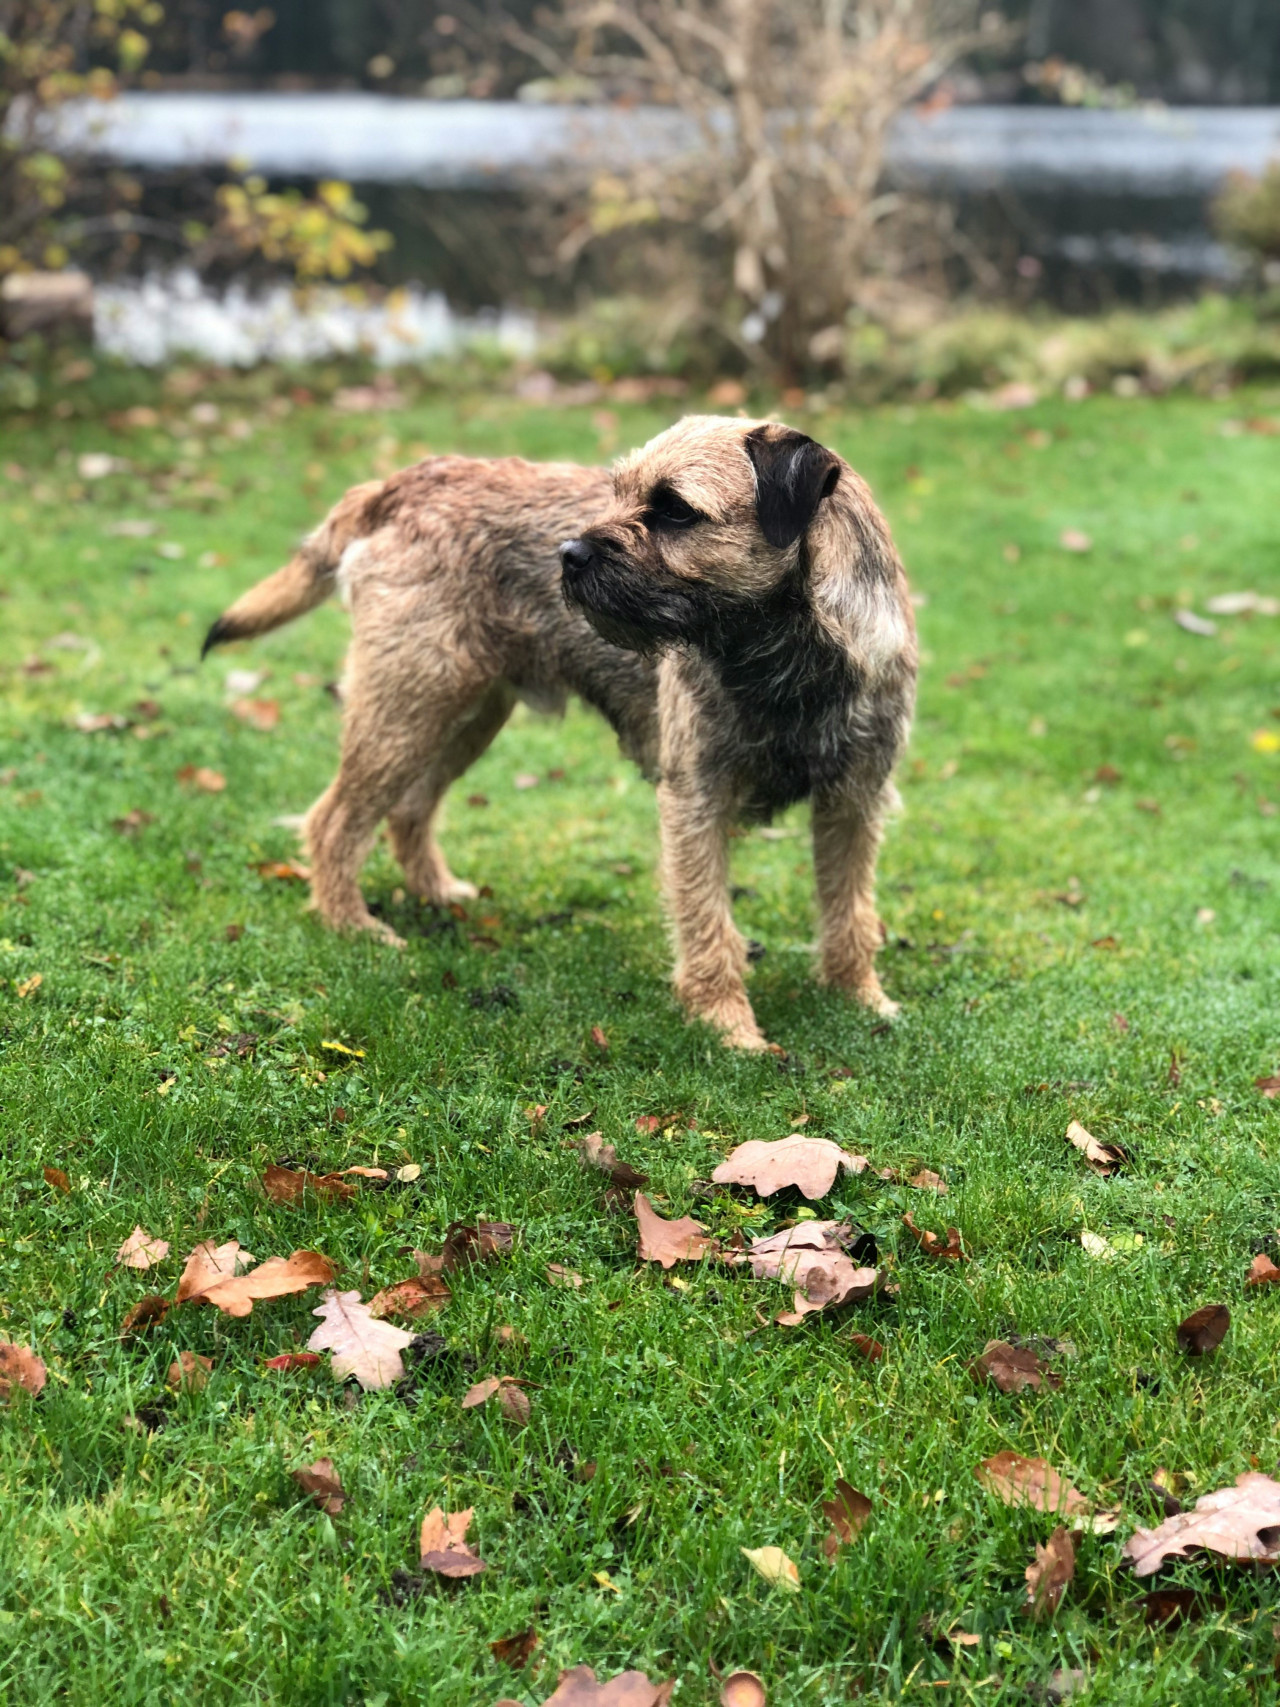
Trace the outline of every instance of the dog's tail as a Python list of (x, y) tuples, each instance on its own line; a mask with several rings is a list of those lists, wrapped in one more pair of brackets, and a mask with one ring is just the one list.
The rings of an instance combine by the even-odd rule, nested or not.
[(385, 482), (375, 481), (353, 488), (340, 500), (323, 523), (307, 538), (289, 563), (250, 589), (212, 624), (203, 643), (202, 657), (221, 644), (264, 634), (302, 615), (324, 602), (334, 592), (336, 572), (346, 550), (353, 542), (377, 530), (385, 518), (381, 514)]

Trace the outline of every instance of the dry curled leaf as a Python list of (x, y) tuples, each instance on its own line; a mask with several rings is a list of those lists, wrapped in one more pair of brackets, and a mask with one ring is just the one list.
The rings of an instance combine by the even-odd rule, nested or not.
[(638, 1224), (639, 1236), (638, 1254), (642, 1260), (659, 1262), (664, 1269), (670, 1269), (677, 1261), (698, 1259), (707, 1252), (715, 1249), (715, 1241), (706, 1235), (704, 1226), (689, 1216), (670, 1222), (658, 1215), (646, 1197), (638, 1191), (634, 1195), (633, 1206)]
[(338, 1380), (354, 1376), (365, 1391), (388, 1388), (405, 1375), (401, 1352), (414, 1338), (412, 1334), (374, 1317), (368, 1305), (361, 1302), (358, 1291), (341, 1292), (330, 1290), (323, 1295), (322, 1304), (311, 1312), (323, 1323), (309, 1338), (306, 1349), (317, 1352), (327, 1350), (332, 1353), (331, 1371)]
[(333, 1461), (326, 1457), (315, 1460), (311, 1465), (299, 1468), (290, 1472), (292, 1478), (306, 1492), (311, 1495), (320, 1509), (334, 1517), (341, 1513), (348, 1497), (341, 1483)]
[(279, 700), (247, 697), (239, 697), (231, 701), (230, 709), (235, 716), (259, 732), (269, 732), (275, 728), (280, 718)]
[(1090, 1503), (1068, 1482), (1064, 1481), (1043, 1458), (1029, 1459), (1005, 1450), (975, 1466), (975, 1476), (986, 1488), (1009, 1506), (1027, 1506), (1042, 1512), (1068, 1516), (1086, 1516), (1091, 1514)]
[(249, 867), (264, 879), (287, 882), (310, 883), (312, 874), (311, 868), (296, 861), (263, 861)]
[(224, 791), (226, 785), (226, 779), (221, 773), (206, 767), (199, 767), (189, 764), (178, 770), (176, 777), (180, 783), (187, 784), (206, 792), (216, 793)]
[(116, 1264), (136, 1271), (146, 1271), (163, 1261), (169, 1254), (170, 1246), (167, 1241), (154, 1238), (138, 1224), (116, 1253)]
[(194, 1393), (203, 1390), (207, 1385), (213, 1366), (212, 1360), (207, 1357), (187, 1351), (182, 1351), (177, 1360), (171, 1363), (167, 1375), (167, 1385)]
[(988, 1341), (983, 1353), (970, 1367), (975, 1379), (992, 1381), (1003, 1394), (1020, 1392), (1025, 1389), (1038, 1390), (1043, 1384), (1055, 1389), (1061, 1386), (1061, 1378), (1028, 1347), (1015, 1347), (1004, 1340)]
[(607, 1174), (613, 1186), (625, 1190), (633, 1190), (648, 1183), (648, 1176), (634, 1169), (627, 1163), (618, 1159), (614, 1145), (604, 1145), (602, 1132), (594, 1132), (581, 1138), (576, 1146), (584, 1164), (597, 1169)]
[(250, 1260), (234, 1240), (219, 1247), (208, 1241), (198, 1245), (188, 1258), (179, 1284), (176, 1302), (198, 1301), (210, 1303), (231, 1317), (249, 1316), (256, 1301), (292, 1295), (332, 1281), (335, 1272), (334, 1265), (320, 1253), (308, 1250), (294, 1251), (289, 1258), (271, 1258), (247, 1272), (236, 1273)]
[(11, 1342), (0, 1341), (0, 1401), (9, 1401), (15, 1392), (20, 1390), (32, 1396), (38, 1396), (47, 1382), (47, 1370), (45, 1364), (30, 1348)]
[(674, 1688), (674, 1680), (656, 1684), (650, 1682), (646, 1674), (636, 1671), (628, 1671), (602, 1683), (597, 1681), (594, 1671), (585, 1664), (561, 1673), (557, 1688), (542, 1707), (667, 1707)]
[(1212, 1352), (1220, 1346), (1230, 1327), (1230, 1311), (1225, 1305), (1209, 1305), (1196, 1310), (1181, 1323), (1177, 1330), (1177, 1343), (1180, 1350), (1190, 1356), (1201, 1356)]
[(62, 1169), (46, 1166), (43, 1170), (43, 1177), (51, 1188), (68, 1195), (72, 1189), (70, 1180), (66, 1172)]
[(1053, 1531), (1046, 1545), (1036, 1544), (1034, 1560), (1026, 1567), (1027, 1595), (1027, 1611), (1034, 1621), (1039, 1622), (1054, 1615), (1075, 1570), (1075, 1544), (1071, 1533), (1060, 1525)]
[(1262, 1286), (1280, 1281), (1280, 1269), (1266, 1254), (1258, 1253), (1252, 1260), (1246, 1281), (1247, 1286)]
[(477, 1408), (495, 1395), (504, 1414), (509, 1420), (522, 1427), (529, 1422), (531, 1414), (531, 1401), (523, 1389), (523, 1384), (516, 1378), (502, 1376), (488, 1378), (472, 1386), (461, 1402), (463, 1409)]
[(832, 1526), (823, 1543), (823, 1551), (829, 1562), (834, 1564), (839, 1548), (852, 1542), (864, 1527), (871, 1513), (872, 1507), (870, 1500), (841, 1477), (836, 1483), (835, 1498), (822, 1502), (822, 1511)]
[(796, 1187), (811, 1201), (830, 1193), (840, 1169), (856, 1174), (863, 1172), (869, 1164), (867, 1157), (851, 1155), (831, 1140), (794, 1134), (783, 1139), (771, 1141), (750, 1141), (736, 1147), (711, 1175), (714, 1184), (751, 1185), (761, 1197), (767, 1197), (785, 1187)]
[(438, 1255), (417, 1251), (413, 1253), (421, 1275), (446, 1273), (469, 1264), (494, 1260), (511, 1252), (517, 1230), (508, 1223), (480, 1221), (473, 1225), (455, 1222), (447, 1227), (442, 1251)]
[(917, 1227), (910, 1213), (903, 1216), (904, 1225), (915, 1240), (923, 1253), (932, 1257), (948, 1260), (963, 1260), (965, 1255), (962, 1245), (959, 1230), (953, 1227), (948, 1228), (945, 1243), (935, 1232)]
[(1202, 1594), (1198, 1589), (1167, 1587), (1149, 1592), (1139, 1597), (1137, 1603), (1142, 1609), (1145, 1621), (1149, 1627), (1177, 1626), (1199, 1620), (1209, 1611), (1221, 1611), (1225, 1606), (1225, 1600), (1219, 1596)]
[(534, 1627), (530, 1626), (524, 1630), (496, 1640), (489, 1644), (491, 1652), (498, 1661), (515, 1669), (521, 1669), (527, 1665), (539, 1643), (539, 1637)]
[(930, 1190), (940, 1195), (947, 1194), (948, 1188), (945, 1181), (934, 1171), (927, 1169), (921, 1169), (907, 1181), (908, 1185), (916, 1189), (925, 1190)]
[(296, 1369), (317, 1367), (324, 1361), (319, 1354), (308, 1352), (287, 1352), (265, 1359), (263, 1365), (265, 1369), (277, 1371), (292, 1371)]
[(739, 1548), (743, 1555), (762, 1578), (771, 1585), (790, 1593), (798, 1592), (800, 1587), (798, 1568), (785, 1552), (777, 1546), (765, 1546), (755, 1549)]
[(437, 1506), (425, 1515), (420, 1534), (420, 1566), (450, 1579), (466, 1578), (479, 1574), (487, 1568), (486, 1564), (466, 1543), (465, 1537), (473, 1515), (473, 1508), (449, 1515)]
[(1116, 1145), (1104, 1144), (1092, 1136), (1080, 1122), (1073, 1120), (1069, 1123), (1066, 1135), (1070, 1143), (1082, 1153), (1088, 1165), (1100, 1175), (1107, 1176), (1124, 1164), (1127, 1158), (1122, 1148)]
[(552, 1262), (546, 1265), (546, 1272), (548, 1280), (554, 1285), (571, 1289), (581, 1289), (584, 1284), (583, 1275), (559, 1263)]
[(1255, 1078), (1254, 1084), (1264, 1098), (1273, 1100), (1280, 1096), (1280, 1073), (1270, 1075), (1266, 1075)]
[(1137, 1529), (1124, 1546), (1124, 1554), (1138, 1577), (1149, 1576), (1173, 1559), (1186, 1557), (1192, 1550), (1205, 1549), (1231, 1560), (1256, 1560), (1270, 1564), (1280, 1562), (1280, 1483), (1264, 1474), (1249, 1471), (1237, 1477), (1235, 1485), (1200, 1497), (1192, 1510), (1168, 1518), (1154, 1530)]
[(869, 1362), (876, 1362), (884, 1358), (884, 1346), (872, 1337), (858, 1331), (851, 1331), (847, 1336), (850, 1343), (858, 1354)]
[(318, 1198), (331, 1201), (353, 1198), (357, 1189), (336, 1173), (319, 1176), (305, 1170), (297, 1171), (273, 1164), (265, 1170), (262, 1180), (264, 1192), (272, 1202), (301, 1206), (308, 1192)]
[(451, 1290), (437, 1274), (403, 1280), (379, 1291), (369, 1302), (369, 1312), (375, 1317), (400, 1316), (411, 1320), (447, 1306), (451, 1301)]
[(724, 1678), (720, 1694), (721, 1707), (766, 1707), (767, 1697), (764, 1684), (757, 1674), (749, 1671), (737, 1671)]
[(169, 1301), (157, 1295), (147, 1295), (131, 1307), (122, 1320), (119, 1333), (120, 1340), (128, 1340), (146, 1331), (163, 1320), (169, 1308)]

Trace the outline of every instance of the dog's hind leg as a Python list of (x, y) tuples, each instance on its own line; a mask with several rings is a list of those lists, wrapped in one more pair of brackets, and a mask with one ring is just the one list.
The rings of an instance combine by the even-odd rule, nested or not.
[(449, 901), (476, 898), (476, 887), (453, 876), (434, 835), (434, 819), (445, 790), (481, 756), (505, 724), (515, 703), (515, 692), (505, 683), (497, 683), (453, 731), (439, 753), (432, 759), (423, 775), (412, 784), (388, 816), (388, 828), (393, 852), (403, 869), (409, 889), (425, 902), (441, 905)]
[(860, 1003), (887, 1017), (898, 1013), (898, 1006), (884, 994), (873, 964), (883, 936), (874, 896), (875, 872), (885, 813), (894, 798), (891, 786), (872, 791), (867, 797), (844, 797), (827, 801), (815, 800), (813, 808), (813, 848), (816, 882), (821, 918), (821, 981), (853, 995)]
[(401, 939), (368, 911), (358, 882), (360, 869), (372, 845), (377, 826), (419, 781), (446, 747), (459, 722), (485, 690), (483, 681), (465, 679), (455, 661), (445, 681), (436, 680), (431, 697), (420, 692), (420, 678), (407, 682), (361, 667), (352, 675), (338, 776), (307, 814), (303, 832), (312, 867), (312, 906), (334, 928), (369, 930), (398, 945)]
[(674, 926), (677, 954), (674, 981), (677, 995), (691, 1017), (700, 1018), (719, 1031), (728, 1046), (756, 1050), (767, 1048), (745, 990), (746, 946), (733, 921), (728, 890), (727, 811), (696, 790), (685, 790), (665, 780), (657, 789), (662, 832), (663, 883)]

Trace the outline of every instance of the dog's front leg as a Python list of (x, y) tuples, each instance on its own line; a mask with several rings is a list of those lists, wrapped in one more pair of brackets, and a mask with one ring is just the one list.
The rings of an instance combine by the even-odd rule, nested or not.
[(873, 963), (882, 941), (882, 930), (876, 909), (874, 890), (876, 862), (889, 790), (880, 790), (865, 799), (843, 797), (829, 801), (813, 802), (813, 846), (816, 882), (821, 918), (821, 978), (824, 983), (847, 992), (873, 1011), (892, 1017), (900, 1009), (884, 994)]
[(664, 782), (657, 788), (662, 836), (662, 864), (664, 888), (674, 927), (677, 955), (674, 979), (676, 993), (691, 1017), (701, 1018), (721, 1033), (726, 1045), (756, 1051), (768, 1047), (755, 1019), (745, 990), (746, 947), (733, 921), (728, 890), (727, 809), (696, 790)]

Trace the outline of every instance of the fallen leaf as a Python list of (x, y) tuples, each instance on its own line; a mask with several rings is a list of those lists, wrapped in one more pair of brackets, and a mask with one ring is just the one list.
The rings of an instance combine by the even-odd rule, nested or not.
[(413, 1319), (446, 1307), (451, 1301), (451, 1290), (437, 1274), (406, 1279), (380, 1291), (368, 1303), (370, 1314), (376, 1318), (397, 1316)]
[(800, 1582), (797, 1566), (782, 1549), (776, 1546), (766, 1546), (756, 1549), (740, 1548), (741, 1553), (766, 1582), (789, 1593), (799, 1592)]
[(46, 1166), (43, 1170), (43, 1176), (47, 1184), (54, 1189), (68, 1195), (72, 1189), (70, 1179), (64, 1170)]
[(1254, 1082), (1255, 1086), (1261, 1093), (1264, 1098), (1273, 1099), (1280, 1097), (1280, 1073), (1256, 1078)]
[(590, 1032), (591, 1040), (596, 1047), (603, 1052), (607, 1052), (610, 1046), (607, 1035), (599, 1025), (593, 1025)]
[(543, 1707), (667, 1707), (674, 1687), (674, 1679), (658, 1684), (651, 1683), (646, 1674), (636, 1671), (623, 1673), (603, 1683), (597, 1682), (594, 1671), (585, 1664), (561, 1673), (557, 1690), (544, 1702)]
[(318, 1176), (304, 1170), (298, 1171), (272, 1164), (265, 1170), (262, 1180), (263, 1190), (272, 1202), (301, 1206), (308, 1192), (321, 1199), (332, 1201), (353, 1198), (356, 1194), (356, 1187), (350, 1184), (337, 1173)]
[(138, 1224), (116, 1253), (116, 1263), (120, 1266), (139, 1271), (146, 1271), (166, 1259), (170, 1250), (169, 1242), (154, 1238)]
[(585, 1284), (582, 1275), (561, 1264), (552, 1262), (546, 1265), (547, 1277), (552, 1284), (573, 1289), (579, 1289)]
[(922, 1190), (930, 1190), (938, 1194), (945, 1194), (949, 1191), (946, 1182), (935, 1172), (928, 1169), (922, 1169), (907, 1181), (909, 1186)]
[(1097, 1260), (1111, 1262), (1118, 1260), (1119, 1252), (1104, 1238), (1087, 1229), (1082, 1231), (1080, 1238), (1082, 1247), (1088, 1255)]
[(461, 1402), (463, 1409), (477, 1408), (496, 1394), (500, 1406), (507, 1418), (520, 1426), (527, 1424), (531, 1415), (531, 1402), (518, 1379), (506, 1376), (488, 1378), (472, 1386)]
[(184, 1350), (170, 1366), (167, 1375), (167, 1385), (193, 1392), (201, 1391), (206, 1386), (213, 1367), (212, 1359)]
[(254, 864), (250, 867), (263, 879), (309, 883), (312, 875), (310, 867), (295, 861), (267, 861)]
[(1060, 1525), (1052, 1533), (1046, 1545), (1036, 1544), (1034, 1560), (1026, 1567), (1027, 1595), (1027, 1610), (1034, 1621), (1040, 1622), (1055, 1615), (1066, 1587), (1073, 1578), (1075, 1567), (1075, 1545), (1071, 1533)]
[(839, 1548), (852, 1543), (866, 1523), (871, 1513), (872, 1507), (870, 1500), (841, 1477), (837, 1480), (834, 1499), (822, 1502), (822, 1512), (833, 1527), (823, 1542), (823, 1550), (828, 1562), (834, 1564)]
[(1196, 1310), (1181, 1323), (1177, 1330), (1177, 1343), (1180, 1350), (1191, 1356), (1201, 1356), (1216, 1350), (1228, 1332), (1231, 1320), (1229, 1309), (1224, 1305), (1209, 1305)]
[(263, 1368), (277, 1371), (291, 1371), (303, 1368), (313, 1368), (319, 1366), (323, 1361), (319, 1354), (308, 1352), (287, 1352), (265, 1359)]
[(1217, 623), (1189, 609), (1179, 609), (1174, 613), (1173, 620), (1184, 631), (1203, 637), (1213, 637), (1219, 632)]
[(1029, 1349), (1014, 1346), (1003, 1340), (992, 1340), (987, 1343), (983, 1353), (971, 1366), (971, 1372), (978, 1380), (989, 1379), (1003, 1393), (1009, 1394), (1029, 1389), (1038, 1390), (1043, 1384), (1055, 1389), (1061, 1386), (1061, 1377), (1054, 1372)]
[(1066, 1135), (1070, 1143), (1083, 1154), (1088, 1165), (1096, 1172), (1104, 1176), (1111, 1174), (1127, 1160), (1125, 1153), (1119, 1146), (1102, 1143), (1092, 1136), (1079, 1121), (1072, 1120), (1069, 1124)]
[(333, 1039), (321, 1040), (320, 1047), (329, 1052), (339, 1054), (354, 1059), (361, 1060), (365, 1058), (366, 1050), (350, 1046), (338, 1040)]
[(1009, 1506), (1028, 1506), (1041, 1512), (1069, 1516), (1088, 1516), (1093, 1511), (1088, 1501), (1069, 1483), (1064, 1481), (1043, 1458), (1028, 1459), (1008, 1450), (985, 1460), (976, 1467), (974, 1474), (985, 1487)]
[(1266, 1255), (1260, 1253), (1253, 1258), (1246, 1281), (1247, 1286), (1258, 1286), (1270, 1284), (1280, 1281), (1280, 1268)]
[(1060, 1707), (1060, 1704), (1084, 1693), (1088, 1684), (1088, 1674), (1081, 1668), (1056, 1668), (1051, 1674), (1043, 1689), (1043, 1698), (1049, 1707)]
[(1167, 1587), (1149, 1592), (1138, 1599), (1137, 1604), (1142, 1608), (1145, 1621), (1150, 1627), (1176, 1626), (1199, 1620), (1209, 1611), (1221, 1611), (1226, 1603), (1220, 1596), (1202, 1594), (1198, 1589)]
[(636, 1118), (634, 1124), (637, 1131), (643, 1135), (651, 1135), (661, 1130), (663, 1122), (660, 1117), (652, 1115), (644, 1115)]
[(127, 1340), (143, 1333), (163, 1320), (169, 1308), (169, 1301), (157, 1295), (147, 1295), (130, 1308), (122, 1320), (119, 1332), (120, 1340)]
[(641, 1260), (658, 1262), (667, 1270), (678, 1261), (699, 1259), (704, 1253), (716, 1249), (716, 1242), (707, 1236), (702, 1225), (690, 1217), (669, 1221), (658, 1215), (646, 1197), (638, 1191), (634, 1194), (633, 1205), (639, 1228), (638, 1254)]
[(866, 1157), (851, 1155), (831, 1140), (795, 1134), (783, 1139), (771, 1141), (750, 1141), (736, 1147), (712, 1174), (712, 1183), (750, 1185), (764, 1198), (785, 1187), (796, 1186), (807, 1199), (815, 1200), (829, 1193), (841, 1168), (855, 1174), (863, 1172), (869, 1164)]
[(435, 1507), (426, 1514), (420, 1531), (420, 1566), (444, 1577), (454, 1579), (471, 1577), (483, 1572), (488, 1566), (466, 1543), (465, 1539), (473, 1514), (473, 1507), (448, 1516), (440, 1507)]
[(18, 1389), (34, 1397), (41, 1392), (47, 1381), (47, 1370), (43, 1361), (28, 1347), (11, 1342), (0, 1341), (0, 1401), (9, 1401)]
[(910, 1213), (903, 1217), (904, 1224), (925, 1255), (947, 1260), (963, 1260), (965, 1255), (962, 1245), (959, 1230), (953, 1227), (948, 1228), (945, 1243), (935, 1232), (917, 1227)]
[(426, 1253), (414, 1252), (421, 1275), (430, 1272), (446, 1272), (478, 1262), (487, 1262), (509, 1254), (513, 1247), (516, 1229), (509, 1223), (480, 1221), (473, 1225), (455, 1222), (447, 1226), (443, 1249), (438, 1257), (431, 1257)]
[(1232, 1560), (1257, 1560), (1270, 1564), (1280, 1562), (1280, 1482), (1261, 1473), (1247, 1472), (1237, 1477), (1235, 1485), (1200, 1497), (1191, 1511), (1172, 1516), (1153, 1530), (1137, 1528), (1122, 1550), (1139, 1578), (1152, 1574), (1172, 1559), (1186, 1557), (1192, 1549), (1204, 1548)]
[(154, 815), (139, 809), (132, 809), (125, 814), (110, 821), (112, 829), (120, 835), (131, 836), (155, 822)]
[(1089, 534), (1079, 529), (1067, 528), (1060, 533), (1059, 542), (1064, 549), (1074, 553), (1086, 553), (1092, 549), (1093, 541)]
[[(420, 1178), (422, 1173), (422, 1164), (411, 1162), (398, 1167), (394, 1176), (397, 1183), (404, 1184), (410, 1184)], [(378, 1174), (380, 1170), (363, 1170), (371, 1176)], [(349, 1169), (346, 1172), (356, 1172), (361, 1170)]]
[(721, 1707), (766, 1707), (767, 1697), (764, 1684), (757, 1674), (749, 1671), (737, 1671), (725, 1678), (721, 1688), (720, 1699)]
[(633, 1190), (648, 1183), (648, 1175), (637, 1171), (627, 1163), (618, 1159), (614, 1145), (604, 1145), (602, 1132), (594, 1132), (579, 1139), (576, 1146), (584, 1164), (606, 1173), (614, 1187), (625, 1190)]
[(341, 1483), (332, 1460), (326, 1457), (318, 1459), (310, 1465), (290, 1471), (292, 1479), (306, 1492), (311, 1495), (320, 1509), (332, 1516), (340, 1515), (348, 1497)]
[(279, 722), (280, 708), (279, 700), (240, 697), (232, 700), (230, 708), (235, 716), (260, 732), (271, 732)]
[(214, 793), (222, 792), (226, 786), (225, 777), (220, 773), (211, 769), (188, 764), (180, 769), (175, 776), (180, 783), (187, 784), (204, 791)]
[(198, 1245), (188, 1258), (174, 1302), (206, 1301), (232, 1317), (249, 1316), (254, 1302), (298, 1293), (315, 1285), (326, 1284), (334, 1278), (334, 1265), (320, 1253), (308, 1250), (294, 1251), (288, 1259), (273, 1257), (248, 1272), (235, 1272), (249, 1261), (235, 1240), (216, 1248), (211, 1240)]
[(331, 1290), (324, 1294), (322, 1304), (311, 1312), (322, 1320), (322, 1326), (314, 1330), (307, 1343), (308, 1351), (332, 1351), (332, 1372), (339, 1380), (354, 1375), (364, 1391), (389, 1388), (405, 1376), (401, 1352), (415, 1336), (374, 1317), (368, 1305), (361, 1302), (358, 1291), (339, 1292)]
[(491, 1652), (498, 1661), (515, 1669), (521, 1669), (526, 1666), (539, 1644), (539, 1638), (534, 1626), (521, 1631), (489, 1643)]
[[(352, 1166), (340, 1170), (341, 1176), (352, 1175), (359, 1177), (383, 1180), (388, 1178), (388, 1171), (378, 1167)], [(335, 1176), (332, 1175), (322, 1177), (327, 1179)], [(408, 1170), (401, 1169), (400, 1174)]]

